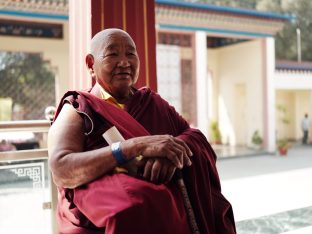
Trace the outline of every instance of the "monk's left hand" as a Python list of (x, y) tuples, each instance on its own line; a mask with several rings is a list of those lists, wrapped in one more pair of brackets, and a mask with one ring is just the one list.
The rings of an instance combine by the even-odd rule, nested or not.
[(147, 180), (157, 184), (162, 183), (166, 183), (170, 182), (175, 172), (176, 168), (174, 164), (169, 160), (165, 158), (149, 158), (144, 160), (145, 162), (143, 173), (143, 177)]

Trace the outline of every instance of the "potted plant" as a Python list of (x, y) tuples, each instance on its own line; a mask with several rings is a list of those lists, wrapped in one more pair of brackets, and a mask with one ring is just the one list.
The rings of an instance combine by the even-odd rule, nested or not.
[(219, 129), (218, 122), (216, 121), (212, 121), (210, 126), (211, 130), (211, 142), (214, 144), (221, 144), (221, 134)]
[(279, 153), (282, 156), (286, 156), (288, 152), (288, 150), (290, 146), (290, 145), (287, 139), (285, 138), (283, 139), (282, 139), (278, 141), (277, 140), (277, 145)]
[[(289, 119), (287, 115), (287, 110), (285, 106), (281, 105), (277, 105), (277, 108), (279, 117), (279, 121), (280, 129), (284, 130), (289, 123), (290, 123)], [(288, 150), (290, 147), (289, 141), (288, 141), (287, 137), (282, 137), (277, 140), (277, 148), (279, 152), (280, 155), (283, 156), (287, 155), (288, 151)]]
[(252, 143), (254, 148), (256, 149), (260, 149), (262, 145), (263, 141), (262, 137), (260, 135), (258, 130), (255, 130), (252, 136)]

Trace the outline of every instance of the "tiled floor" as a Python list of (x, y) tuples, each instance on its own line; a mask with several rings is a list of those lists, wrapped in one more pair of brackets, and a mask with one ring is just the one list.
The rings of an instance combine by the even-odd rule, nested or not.
[(252, 147), (236, 146), (218, 145), (212, 145), (213, 148), (218, 158), (231, 157), (243, 156), (262, 155), (267, 153), (264, 150), (260, 149), (250, 148)]
[(265, 154), (256, 156), (250, 156), (235, 158), (219, 158), (217, 163), (222, 185), (223, 193), (232, 204), (237, 225), (238, 234), (275, 234), (288, 232), (293, 233), (311, 233), (312, 221), (312, 163), (312, 146), (297, 146), (292, 148), (286, 157)]
[[(302, 230), (308, 231), (307, 228), (312, 228), (312, 206), (288, 211), (275, 214), (254, 219), (247, 220), (241, 221), (236, 223), (237, 228), (237, 232), (241, 234), (260, 233), (272, 233), (270, 234), (295, 232), (297, 230), (304, 231)], [(306, 233), (312, 233), (311, 231)]]

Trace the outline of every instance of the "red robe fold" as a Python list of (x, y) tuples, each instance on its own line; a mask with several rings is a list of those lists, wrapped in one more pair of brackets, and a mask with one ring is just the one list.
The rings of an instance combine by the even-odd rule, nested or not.
[[(187, 122), (164, 100), (157, 94), (148, 89), (139, 89), (126, 105), (125, 110), (119, 109), (86, 92), (68, 92), (63, 98), (57, 112), (57, 115), (65, 102), (71, 103), (81, 114), (85, 121), (86, 133), (86, 151), (108, 145), (101, 135), (112, 126), (116, 126), (125, 139), (139, 136), (159, 134), (168, 134), (178, 137), (186, 142), (193, 152), (192, 166), (184, 168), (182, 172), (200, 232), (204, 234), (208, 233), (227, 234), (236, 233), (234, 219), (231, 204), (222, 196), (219, 177), (216, 167), (216, 155), (204, 136), (199, 130), (190, 128)], [(124, 174), (116, 174), (110, 173), (88, 184), (75, 189), (67, 189), (59, 188), (58, 219), (60, 233), (78, 233), (137, 234), (165, 234), (169, 233), (192, 234), (188, 221), (181, 194), (174, 180), (167, 184), (157, 185), (147, 181)]]

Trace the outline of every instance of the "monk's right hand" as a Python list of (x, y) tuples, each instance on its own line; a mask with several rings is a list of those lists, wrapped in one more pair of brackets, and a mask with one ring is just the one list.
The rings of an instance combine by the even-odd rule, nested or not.
[(125, 154), (131, 154), (135, 153), (137, 155), (141, 155), (146, 158), (155, 157), (165, 157), (169, 159), (177, 168), (183, 168), (184, 165), (191, 165), (191, 161), (190, 158), (193, 154), (187, 144), (182, 140), (178, 138), (174, 137), (170, 135), (155, 135), (151, 136), (138, 137), (133, 138), (122, 143), (122, 149)]

